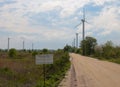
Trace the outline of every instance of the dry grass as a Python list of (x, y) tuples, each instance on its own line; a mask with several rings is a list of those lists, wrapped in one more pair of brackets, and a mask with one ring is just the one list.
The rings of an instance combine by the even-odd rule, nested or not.
[(39, 79), (42, 78), (42, 67), (40, 66), (35, 65), (35, 62), (34, 57), (33, 59), (31, 55), (30, 57), (28, 53), (28, 57), (23, 58), (19, 58), (18, 60), (18, 58), (14, 59), (10, 58), (0, 58), (0, 87), (35, 87), (36, 84)]
[[(8, 54), (3, 54), (5, 55), (2, 59), (2, 56), (0, 56), (0, 87), (43, 87), (43, 66), (39, 65), (36, 65), (35, 63), (35, 59), (32, 55), (32, 53), (26, 53), (28, 52), (24, 53), (26, 52), (22, 53), (17, 53), (17, 56), (13, 57), (15, 58), (10, 58), (6, 55)], [(54, 63), (51, 65), (46, 65), (46, 87), (57, 87), (57, 86), (61, 80), (64, 76), (70, 65), (69, 61), (69, 57), (68, 53), (64, 53), (64, 51), (60, 50), (62, 51), (56, 51), (54, 54)]]

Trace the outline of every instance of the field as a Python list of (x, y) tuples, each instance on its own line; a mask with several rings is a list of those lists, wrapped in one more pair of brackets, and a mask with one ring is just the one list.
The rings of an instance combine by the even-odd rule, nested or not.
[[(19, 52), (15, 58), (11, 58), (6, 54), (8, 53), (4, 53), (4, 55), (1, 54), (0, 61), (0, 87), (43, 87), (43, 65), (36, 65), (35, 62), (35, 58), (36, 57), (32, 56), (32, 53), (26, 52)], [(64, 76), (69, 67), (70, 66), (68, 53), (65, 53), (61, 50), (53, 52), (54, 56), (54, 63), (50, 65), (46, 65), (46, 87), (57, 87), (57, 86)]]

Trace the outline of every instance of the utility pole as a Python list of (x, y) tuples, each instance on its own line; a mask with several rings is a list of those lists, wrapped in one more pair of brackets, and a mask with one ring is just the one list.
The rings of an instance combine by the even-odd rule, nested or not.
[(76, 33), (76, 48), (78, 48), (78, 33)]
[(8, 53), (9, 51), (9, 50), (10, 38), (8, 36)]

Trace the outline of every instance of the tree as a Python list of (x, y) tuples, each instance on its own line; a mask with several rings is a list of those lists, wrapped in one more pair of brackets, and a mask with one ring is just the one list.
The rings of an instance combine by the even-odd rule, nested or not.
[(17, 53), (16, 49), (13, 48), (9, 50), (9, 56), (12, 57), (16, 57)]
[(83, 55), (90, 55), (94, 53), (94, 49), (97, 44), (97, 40), (93, 37), (88, 37), (88, 36), (85, 38), (86, 39), (81, 41), (81, 46), (83, 53)]
[(63, 48), (64, 52), (74, 52), (75, 50), (75, 48), (68, 45), (67, 45)]
[(33, 58), (34, 57), (39, 53), (37, 51), (33, 51), (32, 54)]
[(115, 46), (112, 41), (107, 41), (104, 45), (98, 46), (95, 47), (95, 52), (94, 56), (96, 57), (108, 59), (115, 58), (120, 58), (120, 47), (119, 46)]
[(116, 53), (115, 52), (115, 47), (113, 45), (112, 41), (108, 41), (104, 44), (106, 45), (103, 45), (103, 56), (106, 58), (110, 58), (113, 57), (111, 58), (115, 57)]
[(120, 58), (120, 46), (116, 46), (115, 49), (116, 57), (119, 58)]
[(97, 46), (99, 45), (95, 46), (94, 51), (95, 51), (94, 56), (97, 57), (102, 57), (103, 52), (103, 48), (100, 44), (100, 46)]
[(48, 49), (45, 48), (41, 51), (45, 54), (49, 52)]

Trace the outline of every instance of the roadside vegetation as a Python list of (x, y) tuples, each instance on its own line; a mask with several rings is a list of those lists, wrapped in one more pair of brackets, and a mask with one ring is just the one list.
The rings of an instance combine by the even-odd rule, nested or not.
[(95, 50), (94, 55), (93, 53), (93, 57), (103, 60), (107, 60), (112, 62), (119, 63), (120, 65), (120, 46), (115, 46), (112, 41), (107, 41), (105, 44), (101, 45), (97, 45), (94, 50)]
[(80, 48), (73, 47), (68, 45), (67, 44), (64, 48), (65, 51), (73, 52), (84, 55), (85, 56), (89, 56), (102, 60), (104, 60), (112, 62), (119, 63), (120, 65), (120, 46), (113, 45), (115, 44), (111, 41), (107, 41), (105, 44), (99, 45), (97, 43), (97, 39), (96, 39), (93, 37), (89, 37), (87, 36), (82, 42), (81, 40), (80, 47)]
[(19, 51), (15, 49), (10, 49), (8, 53), (6, 50), (0, 50), (0, 87), (43, 87), (43, 79), (44, 81), (43, 74), (43, 65), (36, 65), (35, 62), (35, 55), (38, 54), (45, 54), (52, 53), (54, 56), (54, 63), (52, 64), (46, 65), (46, 87), (57, 87), (58, 85), (65, 75), (66, 72), (69, 68), (70, 67), (69, 56), (68, 52), (64, 52), (63, 50), (51, 51), (47, 49), (39, 50), (33, 50), (35, 51), (27, 50), (19, 50)]

